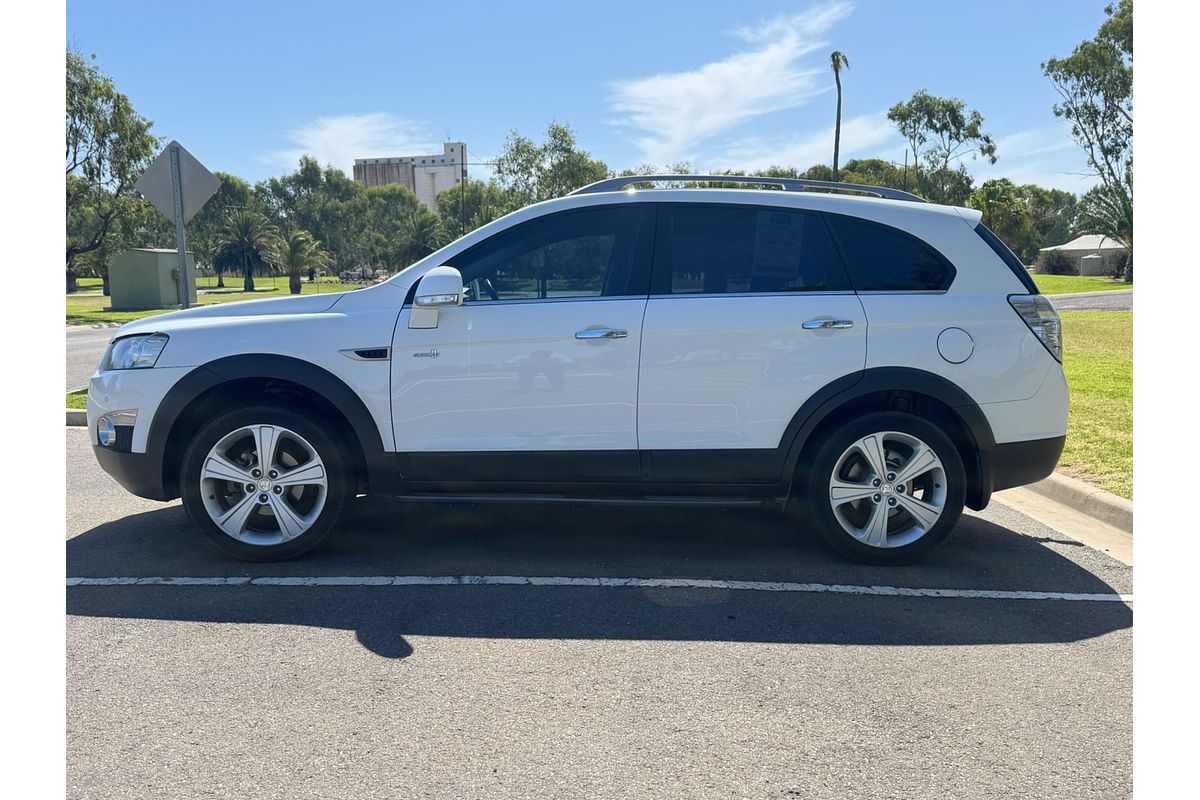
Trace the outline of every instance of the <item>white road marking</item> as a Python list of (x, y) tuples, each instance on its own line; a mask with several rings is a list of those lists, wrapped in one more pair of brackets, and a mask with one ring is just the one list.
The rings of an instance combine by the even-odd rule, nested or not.
[(582, 587), (719, 589), (723, 590), (889, 596), (1012, 600), (1049, 600), (1133, 603), (1133, 594), (927, 588), (707, 579), (657, 578), (482, 576), (466, 575), (462, 576), (331, 576), (307, 577), (67, 577), (67, 587), (158, 586), (269, 586), (285, 587), (485, 585)]

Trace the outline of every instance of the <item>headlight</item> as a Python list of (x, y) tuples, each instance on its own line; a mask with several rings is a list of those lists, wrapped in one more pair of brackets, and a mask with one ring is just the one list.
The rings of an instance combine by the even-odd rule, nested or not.
[(114, 341), (110, 346), (103, 363), (105, 370), (143, 369), (153, 367), (164, 349), (169, 337), (161, 332), (152, 334), (128, 336)]

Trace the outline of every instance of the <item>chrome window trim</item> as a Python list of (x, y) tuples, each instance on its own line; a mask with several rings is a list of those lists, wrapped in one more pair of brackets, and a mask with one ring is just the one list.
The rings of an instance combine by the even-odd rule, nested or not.
[(943, 295), (948, 293), (950, 289), (940, 289), (938, 290), (867, 290), (856, 292), (859, 295)]
[(848, 290), (821, 290), (817, 291), (775, 292), (724, 292), (673, 294), (650, 294), (650, 300), (665, 299), (723, 298), (738, 298), (786, 297), (809, 296), (855, 296), (855, 292)]
[[(548, 303), (593, 302), (624, 300), (643, 300), (648, 297), (642, 293), (637, 295), (581, 296), (546, 298), (518, 298), (499, 300), (465, 300), (461, 307), (487, 307), (501, 305), (521, 305)], [(412, 308), (412, 303), (406, 303), (402, 308)]]

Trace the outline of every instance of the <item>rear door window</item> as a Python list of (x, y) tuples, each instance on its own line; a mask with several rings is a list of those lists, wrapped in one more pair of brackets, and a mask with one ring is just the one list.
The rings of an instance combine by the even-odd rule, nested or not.
[(923, 241), (899, 229), (862, 219), (843, 215), (828, 214), (827, 218), (844, 253), (851, 280), (856, 291), (887, 291), (892, 292), (915, 291), (943, 291), (949, 288), (955, 275), (954, 268), (947, 259)]
[(731, 206), (711, 204), (665, 204), (659, 225), (653, 293), (663, 295), (758, 293), (786, 293), (851, 290), (845, 272), (827, 229), (818, 215), (796, 210), (756, 206)]

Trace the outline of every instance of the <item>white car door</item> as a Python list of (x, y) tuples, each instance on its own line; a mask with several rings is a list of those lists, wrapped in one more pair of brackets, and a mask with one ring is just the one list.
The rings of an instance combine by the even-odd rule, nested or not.
[(637, 389), (641, 323), (645, 308), (654, 217), (651, 205), (620, 203), (557, 212), (508, 229), (449, 259), (462, 274), (467, 298), (462, 306), (441, 310), (436, 329), (409, 329), (410, 308), (402, 312), (393, 341), (392, 396), (395, 441), (406, 479), (439, 481), (620, 480), (637, 479)]
[(837, 378), (865, 368), (867, 321), (860, 299), (853, 292), (827, 226), (817, 213), (765, 206), (683, 203), (661, 205), (651, 290), (642, 331), (638, 426), (638, 436), (650, 479), (664, 482), (763, 483), (778, 479), (782, 465), (781, 438), (798, 409), (813, 394)]

